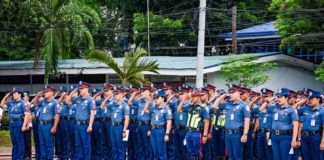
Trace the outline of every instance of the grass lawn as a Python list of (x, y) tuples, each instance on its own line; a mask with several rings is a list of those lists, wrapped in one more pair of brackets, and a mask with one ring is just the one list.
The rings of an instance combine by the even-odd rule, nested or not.
[(11, 147), (11, 142), (9, 130), (1, 130), (0, 133), (0, 141), (1, 147)]

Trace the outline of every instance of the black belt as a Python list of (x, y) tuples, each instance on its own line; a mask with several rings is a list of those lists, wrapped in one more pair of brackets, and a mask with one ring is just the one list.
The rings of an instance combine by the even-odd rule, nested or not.
[(99, 121), (103, 121), (103, 118), (94, 118), (94, 121), (98, 122)]
[(150, 121), (137, 121), (137, 125), (149, 125), (150, 123)]
[(165, 128), (165, 125), (153, 125), (152, 123), (151, 128), (154, 129)]
[(116, 126), (123, 125), (123, 122), (112, 122), (112, 126)]
[(219, 130), (224, 129), (224, 126), (214, 126), (214, 129), (218, 131)]
[(88, 120), (77, 120), (76, 119), (75, 124), (80, 125), (87, 125), (88, 124)]
[(198, 128), (188, 128), (186, 129), (190, 132), (200, 131), (200, 129)]
[(291, 129), (289, 130), (271, 130), (271, 134), (278, 135), (291, 135), (293, 132)]
[(261, 128), (260, 129), (259, 127), (258, 132), (263, 133), (272, 131), (270, 130), (272, 129)]
[(74, 118), (70, 116), (64, 116), (60, 117), (60, 120), (73, 120)]
[(52, 124), (53, 122), (53, 120), (39, 120), (39, 124), (44, 125), (48, 124)]
[(243, 129), (225, 129), (225, 133), (230, 134), (242, 134), (243, 133)]
[(186, 127), (186, 125), (176, 125), (175, 128), (178, 129), (185, 129)]
[(112, 120), (111, 117), (104, 117), (103, 116), (102, 121), (111, 121)]
[(302, 135), (309, 136), (313, 136), (318, 134), (322, 134), (321, 133), (318, 129), (318, 131), (302, 131)]
[(136, 123), (137, 121), (133, 119), (129, 119), (129, 123)]
[(39, 120), (33, 119), (32, 122), (35, 123), (39, 123)]
[(24, 120), (20, 117), (18, 118), (12, 118), (11, 117), (10, 122), (16, 122)]

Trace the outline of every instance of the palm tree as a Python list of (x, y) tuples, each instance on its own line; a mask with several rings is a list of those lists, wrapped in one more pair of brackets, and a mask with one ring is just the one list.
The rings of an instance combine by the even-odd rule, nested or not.
[(22, 8), (24, 16), (24, 22), (38, 27), (34, 30), (36, 34), (35, 43), (35, 59), (34, 65), (37, 70), (39, 58), (43, 57), (45, 61), (45, 75), (44, 80), (46, 85), (50, 74), (54, 74), (56, 77), (59, 73), (58, 68), (58, 63), (61, 58), (69, 58), (71, 53), (71, 46), (81, 47), (86, 50), (89, 49), (94, 49), (94, 44), (92, 34), (93, 29), (98, 28), (101, 23), (100, 14), (93, 8), (88, 5), (82, 0), (27, 0), (22, 3)]
[(147, 55), (147, 53), (144, 49), (140, 48), (133, 53), (129, 53), (127, 52), (124, 54), (123, 63), (121, 66), (115, 61), (113, 57), (105, 52), (98, 50), (94, 50), (86, 53), (85, 56), (86, 59), (93, 62), (100, 62), (105, 64), (109, 67), (113, 69), (119, 77), (122, 82), (123, 85), (126, 86), (130, 84), (135, 85), (146, 84), (150, 84), (151, 82), (145, 79), (143, 73), (145, 71), (154, 73), (159, 74), (158, 72), (159, 68), (159, 65), (156, 60), (149, 60), (142, 57)]

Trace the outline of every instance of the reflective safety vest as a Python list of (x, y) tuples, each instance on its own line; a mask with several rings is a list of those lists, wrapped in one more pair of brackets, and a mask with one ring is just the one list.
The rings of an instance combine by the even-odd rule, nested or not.
[(225, 110), (219, 111), (218, 112), (217, 117), (218, 115), (217, 119), (216, 126), (224, 126), (225, 124), (225, 119), (226, 111)]
[(195, 128), (195, 129), (199, 128), (201, 123), (203, 123), (202, 120), (202, 111), (203, 107), (199, 105), (191, 105), (188, 111), (188, 118), (186, 127), (189, 128)]

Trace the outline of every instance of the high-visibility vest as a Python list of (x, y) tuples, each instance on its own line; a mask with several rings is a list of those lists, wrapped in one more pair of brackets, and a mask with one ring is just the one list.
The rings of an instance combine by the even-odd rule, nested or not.
[(199, 105), (193, 105), (191, 106), (190, 107), (190, 108), (188, 112), (188, 118), (186, 127), (189, 128), (198, 128), (200, 123), (202, 122), (202, 111), (203, 107)]
[(225, 114), (226, 116), (225, 110), (220, 111), (217, 115), (218, 116), (217, 119), (217, 124), (215, 125), (220, 126), (224, 126), (225, 124)]

